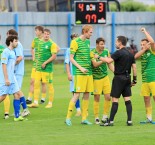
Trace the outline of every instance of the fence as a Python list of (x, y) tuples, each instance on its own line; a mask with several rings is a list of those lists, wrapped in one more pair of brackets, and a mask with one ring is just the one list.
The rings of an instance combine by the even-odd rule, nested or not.
[[(2, 36), (2, 41), (4, 45), (6, 34), (6, 33), (10, 28), (14, 28), (18, 31), (20, 40), (24, 47), (24, 53), (26, 57), (30, 57), (30, 47), (32, 39), (35, 37), (34, 31), (34, 27), (37, 25), (42, 25), (51, 29), (52, 31), (52, 39), (60, 46), (61, 50), (59, 54), (59, 58), (63, 58), (65, 49), (69, 47), (70, 41), (70, 36), (72, 32), (74, 32), (80, 34), (81, 32), (81, 26), (78, 26), (74, 25), (75, 15), (74, 17), (74, 12), (39, 12), (22, 12), (18, 13), (0, 13), (0, 33)], [(155, 13), (153, 12), (120, 12), (112, 13), (108, 12), (107, 15), (107, 24), (103, 25), (93, 25), (94, 29), (94, 33), (91, 39), (91, 47), (95, 47), (95, 41), (97, 37), (104, 37), (106, 41), (106, 45), (109, 50), (113, 53), (115, 50), (115, 39), (117, 35), (124, 35), (135, 40), (135, 45), (136, 43), (139, 49), (140, 45), (139, 42), (144, 36), (140, 31), (141, 26), (142, 27), (146, 27), (147, 29), (153, 37), (154, 39), (155, 33)]]

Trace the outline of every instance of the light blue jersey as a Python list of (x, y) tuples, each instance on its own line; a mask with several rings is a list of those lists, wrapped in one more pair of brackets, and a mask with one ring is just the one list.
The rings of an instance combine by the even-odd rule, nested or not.
[[(70, 48), (66, 50), (65, 59), (64, 63), (67, 64), (69, 64), (70, 68), (70, 72), (72, 76), (73, 76), (72, 65), (72, 63), (70, 61)], [(74, 77), (72, 77), (72, 81), (70, 81), (70, 92), (74, 92), (74, 80), (73, 79)]]
[(18, 46), (14, 49), (16, 57), (21, 56), (22, 56), (23, 59), (22, 60), (19, 64), (15, 65), (15, 75), (22, 75), (23, 77), (24, 73), (24, 59), (23, 48), (22, 44), (18, 41)]
[(5, 84), (4, 74), (3, 73), (2, 64), (6, 64), (7, 68), (8, 76), (8, 80), (9, 78), (10, 83), (15, 83), (16, 81), (16, 80), (14, 72), (16, 59), (16, 56), (14, 51), (9, 49), (10, 48), (5, 48), (1, 55), (1, 59), (0, 72), (0, 84)]
[(69, 64), (70, 68), (71, 75), (73, 75), (72, 68), (72, 63), (70, 61), (70, 49), (67, 49), (66, 51), (65, 58), (64, 64), (65, 62), (65, 64)]

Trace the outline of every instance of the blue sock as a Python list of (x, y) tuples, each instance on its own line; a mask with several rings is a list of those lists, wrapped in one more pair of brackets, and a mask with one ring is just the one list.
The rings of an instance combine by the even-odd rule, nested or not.
[(78, 99), (75, 105), (76, 108), (80, 108), (80, 100)]
[(14, 98), (13, 104), (14, 108), (14, 112), (15, 118), (18, 118), (19, 117), (20, 107), (20, 100), (15, 100)]
[(24, 96), (20, 98), (20, 104), (22, 105), (23, 109), (26, 109), (27, 107), (25, 97)]

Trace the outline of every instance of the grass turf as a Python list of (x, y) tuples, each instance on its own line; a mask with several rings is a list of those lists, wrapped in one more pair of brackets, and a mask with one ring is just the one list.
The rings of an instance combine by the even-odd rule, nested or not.
[[(22, 122), (14, 122), (12, 116), (7, 120), (3, 120), (3, 103), (1, 103), (0, 108), (0, 129), (1, 133), (0, 138), (0, 145), (63, 145), (131, 145), (129, 144), (138, 145), (155, 144), (154, 139), (154, 135), (155, 125), (150, 124), (142, 125), (138, 122), (145, 119), (145, 111), (144, 107), (143, 98), (139, 96), (140, 89), (141, 83), (140, 62), (138, 60), (137, 64), (138, 74), (138, 84), (134, 87), (132, 89), (133, 94), (132, 98), (133, 110), (133, 127), (126, 126), (126, 111), (124, 103), (123, 98), (120, 99), (119, 108), (115, 118), (115, 126), (111, 127), (101, 127), (94, 124), (90, 126), (80, 125), (81, 119), (80, 117), (75, 117), (75, 109), (72, 118), (72, 126), (70, 127), (66, 126), (64, 122), (65, 120), (67, 110), (69, 101), (71, 97), (69, 90), (69, 84), (66, 73), (64, 71), (64, 64), (55, 64), (54, 69), (54, 79), (55, 97), (54, 99), (53, 108), (49, 109), (45, 109), (45, 105), (47, 104), (48, 98), (46, 99), (46, 103), (39, 106), (39, 108), (30, 108), (31, 115), (27, 117), (29, 119)], [(25, 75), (22, 89), (26, 97), (28, 94), (29, 87), (31, 68), (31, 61), (26, 61), (25, 67), (26, 71)], [(89, 113), (88, 121), (94, 122), (93, 109), (93, 96), (90, 96)], [(100, 117), (102, 116), (103, 100), (103, 95), (100, 104)], [(109, 71), (111, 80), (112, 80), (113, 74)], [(13, 107), (11, 106), (10, 114), (13, 113)], [(10, 96), (11, 100), (14, 97)]]

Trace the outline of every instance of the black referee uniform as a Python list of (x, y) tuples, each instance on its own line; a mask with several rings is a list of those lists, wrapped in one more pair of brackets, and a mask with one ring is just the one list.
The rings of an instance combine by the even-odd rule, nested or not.
[[(134, 55), (129, 52), (127, 48), (123, 47), (115, 52), (111, 57), (113, 59), (115, 68), (113, 81), (112, 82), (112, 86), (111, 95), (114, 99), (115, 98), (119, 99), (121, 95), (124, 97), (129, 97), (132, 95), (131, 92), (131, 76), (130, 76), (132, 64), (136, 63), (135, 62)], [(125, 101), (125, 102), (127, 114), (127, 125), (130, 126), (132, 125), (132, 120), (131, 122), (132, 114), (132, 105), (130, 100), (129, 100)], [(118, 102), (113, 102), (112, 105), (111, 109), (109, 122), (111, 122), (107, 125), (113, 125), (113, 121), (116, 113), (117, 113), (118, 107)]]
[(119, 50), (117, 50), (114, 54), (113, 53), (111, 57), (114, 61), (115, 70), (114, 72), (114, 76), (112, 84), (111, 96), (116, 98), (120, 98), (121, 94), (124, 97), (128, 97), (132, 95), (131, 92), (131, 76), (130, 78), (131, 68), (132, 64), (135, 63), (134, 55), (129, 52), (127, 48), (123, 48)]

